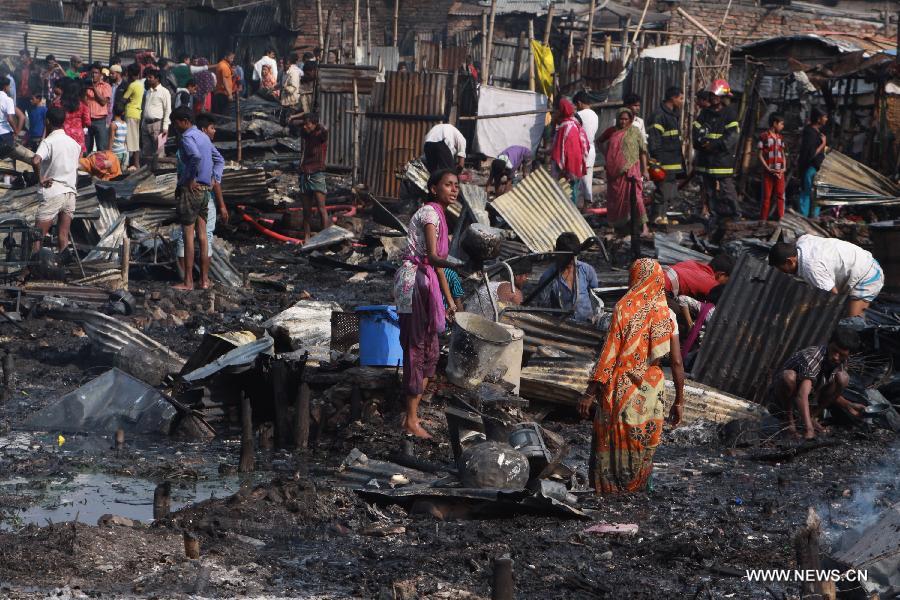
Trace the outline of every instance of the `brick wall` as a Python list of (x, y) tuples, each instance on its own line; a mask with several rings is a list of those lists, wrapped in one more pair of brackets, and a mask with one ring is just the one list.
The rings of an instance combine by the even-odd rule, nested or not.
[[(785, 35), (811, 33), (817, 31), (837, 31), (852, 34), (885, 36), (891, 38), (896, 36), (896, 24), (892, 24), (887, 33), (883, 25), (866, 21), (815, 14), (810, 12), (791, 9), (790, 7), (772, 9), (743, 5), (734, 2), (722, 29), (722, 37), (737, 36), (751, 36), (760, 38)], [(683, 0), (678, 4), (689, 14), (713, 32), (718, 31), (728, 2), (703, 0)], [(672, 32), (701, 33), (694, 25), (675, 12), (669, 27)], [(666, 5), (660, 5), (660, 10), (666, 10)]]

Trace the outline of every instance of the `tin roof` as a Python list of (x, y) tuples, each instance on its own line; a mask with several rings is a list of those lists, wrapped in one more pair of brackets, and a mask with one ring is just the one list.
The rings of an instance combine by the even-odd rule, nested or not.
[(869, 55), (896, 50), (896, 41), (885, 37), (877, 36), (865, 36), (843, 32), (825, 31), (817, 31), (806, 34), (785, 36), (777, 36), (761, 40), (753, 41), (739, 46), (734, 49), (734, 54), (741, 54), (769, 46), (795, 42), (811, 41), (820, 43), (825, 46), (836, 50), (841, 53), (864, 51)]
[(108, 57), (112, 46), (112, 33), (94, 30), (89, 44), (89, 29), (7, 21), (2, 21), (0, 25), (0, 55), (15, 55), (25, 47), (25, 39), (27, 38), (28, 49), (40, 58), (53, 53), (60, 61), (67, 61), (70, 56), (79, 55), (87, 61), (92, 47), (94, 60)]
[(816, 289), (794, 277), (782, 273), (745, 253), (739, 260), (721, 298), (703, 341), (691, 376), (698, 381), (744, 398), (759, 401), (764, 395), (773, 374), (793, 353), (806, 347), (826, 342), (844, 309), (845, 297)]
[(538, 168), (508, 192), (495, 199), (491, 204), (499, 213), (532, 252), (549, 252), (554, 250), (556, 239), (562, 233), (570, 231), (576, 234), (581, 242), (594, 235), (593, 231), (565, 191), (560, 186), (543, 168)]

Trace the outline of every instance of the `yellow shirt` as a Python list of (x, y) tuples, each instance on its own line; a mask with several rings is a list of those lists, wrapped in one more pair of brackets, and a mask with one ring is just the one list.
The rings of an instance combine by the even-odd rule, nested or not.
[(140, 120), (141, 116), (142, 102), (145, 89), (144, 80), (140, 79), (134, 81), (128, 85), (123, 98), (128, 101), (126, 107), (125, 116), (129, 119), (135, 119)]

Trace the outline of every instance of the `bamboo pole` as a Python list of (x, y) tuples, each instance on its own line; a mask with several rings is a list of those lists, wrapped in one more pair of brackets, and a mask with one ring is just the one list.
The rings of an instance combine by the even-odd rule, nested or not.
[(360, 38), (360, 0), (354, 0), (353, 32), (352, 43), (352, 64), (357, 64), (356, 56)]
[(488, 17), (486, 11), (482, 11), (482, 32), (481, 55), (481, 81), (482, 85), (487, 85), (487, 74), (488, 52)]
[(604, 62), (610, 62), (612, 58), (612, 35), (606, 35), (604, 42)]
[(394, 0), (393, 11), (392, 34), (392, 43), (393, 47), (398, 47), (399, 44), (398, 39), (399, 31), (398, 33), (399, 13), (399, 0)]
[[(534, 24), (533, 19), (530, 18), (528, 26), (528, 44), (526, 56), (529, 61), (529, 90), (533, 92), (535, 91), (535, 63), (532, 45), (534, 41)], [(551, 11), (552, 9), (552, 3), (551, 5)]]
[(370, 0), (366, 0), (366, 20), (367, 18), (366, 27), (366, 54), (367, 58), (366, 63), (369, 64), (371, 55), (371, 21)]
[(591, 0), (588, 15), (587, 31), (584, 43), (583, 54), (583, 59), (588, 59), (591, 55), (592, 38), (596, 5), (596, 0)]
[(250, 398), (243, 389), (240, 393), (241, 397), (241, 421), (242, 425), (241, 448), (239, 466), (239, 472), (245, 473), (254, 471), (255, 465), (255, 451), (254, 446), (251, 405)]
[(328, 64), (329, 60), (331, 37), (330, 31), (333, 9), (329, 9), (327, 15), (325, 26), (324, 39), (323, 55), (325, 64)]
[[(318, 40), (319, 48), (324, 48), (324, 42), (323, 19), (322, 4), (322, 0), (316, 0), (317, 17), (318, 35)], [(326, 60), (328, 55), (325, 55)]]
[(520, 33), (517, 42), (516, 51), (514, 57), (514, 65), (513, 80), (517, 79), (520, 72), (521, 72), (522, 68), (523, 55), (527, 37), (526, 31), (520, 31)]
[(708, 37), (716, 43), (715, 49), (718, 49), (718, 46), (729, 46), (727, 44), (715, 35), (707, 28), (679, 6), (676, 8), (676, 12), (693, 25)]
[(551, 2), (549, 6), (546, 19), (545, 28), (543, 34), (542, 44), (545, 46), (549, 45), (550, 38), (550, 34), (552, 29), (552, 24), (554, 13), (554, 4)]
[[(645, 2), (640, 19), (636, 28), (634, 34), (628, 47), (627, 47), (625, 56), (623, 59), (623, 64), (626, 64), (630, 58), (632, 53), (632, 49), (637, 47), (638, 36), (641, 31), (649, 6), (650, 0), (645, 0)], [(627, 36), (627, 30), (626, 32), (626, 38)]]
[(483, 68), (485, 84), (490, 81), (490, 65), (492, 58), (492, 52), (494, 32), (497, 0), (491, 0), (491, 8), (489, 18), (487, 48), (487, 56), (488, 60), (487, 63), (482, 66)]
[(629, 36), (628, 32), (631, 25), (632, 17), (629, 15), (624, 26), (621, 30), (621, 36), (622, 38), (620, 46), (621, 46), (620, 50), (624, 58), (624, 57), (628, 43)]
[(240, 100), (241, 94), (239, 93), (235, 95), (235, 108), (236, 114), (235, 118), (236, 124), (236, 135), (237, 157), (237, 162), (242, 163), (242, 118), (240, 106)]

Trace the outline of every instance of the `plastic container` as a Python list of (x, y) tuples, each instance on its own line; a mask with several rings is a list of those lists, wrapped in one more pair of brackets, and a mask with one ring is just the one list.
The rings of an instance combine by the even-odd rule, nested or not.
[(513, 337), (507, 329), (500, 325), (473, 313), (461, 312), (456, 314), (452, 329), (449, 356), (446, 374), (450, 382), (465, 388), (475, 387), (487, 378), (492, 381), (501, 380), (506, 373), (507, 368), (496, 360), (513, 341)]
[(395, 367), (402, 362), (403, 353), (400, 343), (400, 336), (399, 319), (395, 306), (385, 305), (375, 305), (359, 307), (355, 310), (360, 319), (359, 329), (360, 337), (360, 366), (388, 366)]

